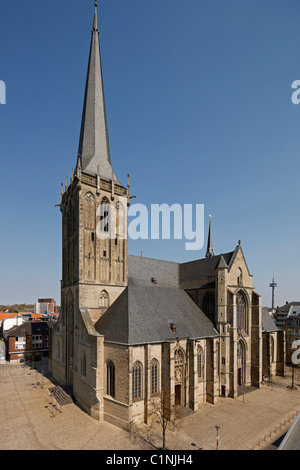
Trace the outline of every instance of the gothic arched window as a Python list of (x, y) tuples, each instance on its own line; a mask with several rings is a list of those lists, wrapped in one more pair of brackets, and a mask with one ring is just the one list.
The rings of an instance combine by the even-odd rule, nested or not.
[(142, 364), (138, 361), (134, 363), (132, 371), (132, 397), (133, 399), (137, 399), (142, 398)]
[(274, 340), (273, 336), (271, 336), (270, 341), (271, 349), (270, 354), (271, 352), (271, 361), (274, 362), (275, 360), (275, 349)]
[(245, 370), (246, 364), (246, 360), (245, 362), (246, 356), (246, 350), (245, 343), (241, 340), (239, 340), (237, 344), (237, 359), (238, 379), (238, 385), (243, 385), (241, 384), (245, 383), (246, 377), (246, 368)]
[(158, 371), (159, 363), (157, 359), (153, 359), (151, 362), (151, 393), (152, 395), (158, 393)]
[(247, 306), (246, 299), (243, 293), (242, 292), (238, 292), (236, 296), (237, 312), (237, 328), (242, 330), (246, 330), (246, 316)]
[(204, 378), (203, 377), (203, 350), (201, 346), (199, 345), (198, 344), (197, 351), (197, 367), (198, 379)]
[(243, 351), (242, 349), (242, 345), (240, 341), (239, 341), (237, 345), (237, 356), (238, 360), (241, 360)]
[(99, 303), (99, 307), (102, 308), (108, 308), (110, 306), (110, 302), (109, 293), (108, 295), (107, 291), (103, 290), (100, 295)]
[(183, 351), (179, 348), (177, 348), (174, 353), (174, 362), (175, 383), (179, 384), (184, 382), (184, 355)]
[(108, 362), (107, 360), (107, 395), (112, 396), (110, 397), (115, 398), (115, 367), (113, 362), (109, 360)]
[(84, 198), (85, 205), (84, 210), (84, 226), (87, 228), (95, 230), (96, 221), (95, 216), (96, 218), (96, 202), (92, 192), (87, 192)]

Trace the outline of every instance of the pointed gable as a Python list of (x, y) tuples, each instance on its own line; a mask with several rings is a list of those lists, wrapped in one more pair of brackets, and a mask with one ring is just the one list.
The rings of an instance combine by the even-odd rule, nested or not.
[(240, 242), (239, 243), (234, 252), (228, 264), (228, 283), (232, 285), (243, 284), (249, 286), (253, 286), (253, 277), (250, 273)]
[(228, 269), (228, 266), (222, 254), (221, 254), (219, 262), (217, 266), (217, 269), (221, 269), (226, 268)]

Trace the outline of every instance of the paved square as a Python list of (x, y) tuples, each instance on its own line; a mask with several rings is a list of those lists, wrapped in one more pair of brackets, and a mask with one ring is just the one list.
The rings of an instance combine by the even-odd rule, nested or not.
[[(35, 363), (38, 371), (30, 368), (30, 364), (0, 364), (0, 410), (2, 429), (1, 450), (106, 450), (155, 449), (142, 438), (147, 436), (147, 426), (142, 426), (139, 431), (139, 437), (135, 438), (127, 432), (108, 423), (95, 421), (75, 404), (70, 404), (62, 407), (62, 413), (54, 407), (52, 415), (52, 404), (48, 388), (55, 385), (46, 374), (42, 377), (41, 370), (47, 371), (47, 361)], [(178, 425), (174, 432), (169, 431), (167, 435), (167, 448), (177, 450), (196, 450), (190, 443), (194, 443), (199, 447), (207, 450), (216, 449), (216, 425), (220, 426), (219, 450), (257, 449), (272, 448), (272, 443), (286, 432), (300, 408), (300, 381), (296, 371), (295, 384), (296, 391), (288, 388), (291, 383), (291, 371), (289, 370), (286, 378), (275, 377), (273, 386), (264, 384), (262, 389), (249, 392), (234, 399), (219, 398), (217, 405), (203, 404), (198, 411), (187, 416), (178, 421)], [(160, 432), (158, 426), (151, 438), (151, 442), (158, 447), (161, 445)]]

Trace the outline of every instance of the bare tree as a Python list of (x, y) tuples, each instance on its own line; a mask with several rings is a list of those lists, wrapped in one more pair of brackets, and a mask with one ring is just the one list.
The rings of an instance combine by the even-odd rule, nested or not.
[[(170, 397), (166, 392), (162, 391), (159, 395), (153, 398), (149, 403), (148, 411), (149, 415), (147, 426), (138, 426), (132, 423), (130, 427), (130, 434), (133, 439), (138, 439), (142, 447), (161, 449), (166, 450), (167, 431), (171, 431), (174, 432), (178, 427), (174, 406), (171, 404)], [(161, 441), (161, 445), (159, 445), (160, 439)]]
[(161, 429), (162, 437), (162, 450), (166, 450), (166, 436), (167, 430), (175, 431), (176, 414), (173, 406), (170, 401), (170, 397), (167, 393), (162, 390), (160, 396), (158, 400), (153, 399), (151, 404), (152, 412), (152, 419), (157, 423), (158, 423)]

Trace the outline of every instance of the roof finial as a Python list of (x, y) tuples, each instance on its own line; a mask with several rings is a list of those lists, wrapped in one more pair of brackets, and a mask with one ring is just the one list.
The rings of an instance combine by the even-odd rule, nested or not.
[(209, 227), (208, 241), (207, 248), (206, 257), (208, 258), (214, 256), (215, 256), (212, 239), (212, 234), (211, 221), (212, 215), (209, 215), (210, 218)]
[(94, 2), (95, 10), (94, 19), (93, 30), (91, 31), (95, 31), (99, 32), (98, 27), (97, 9), (97, 7), (98, 5), (97, 0)]

